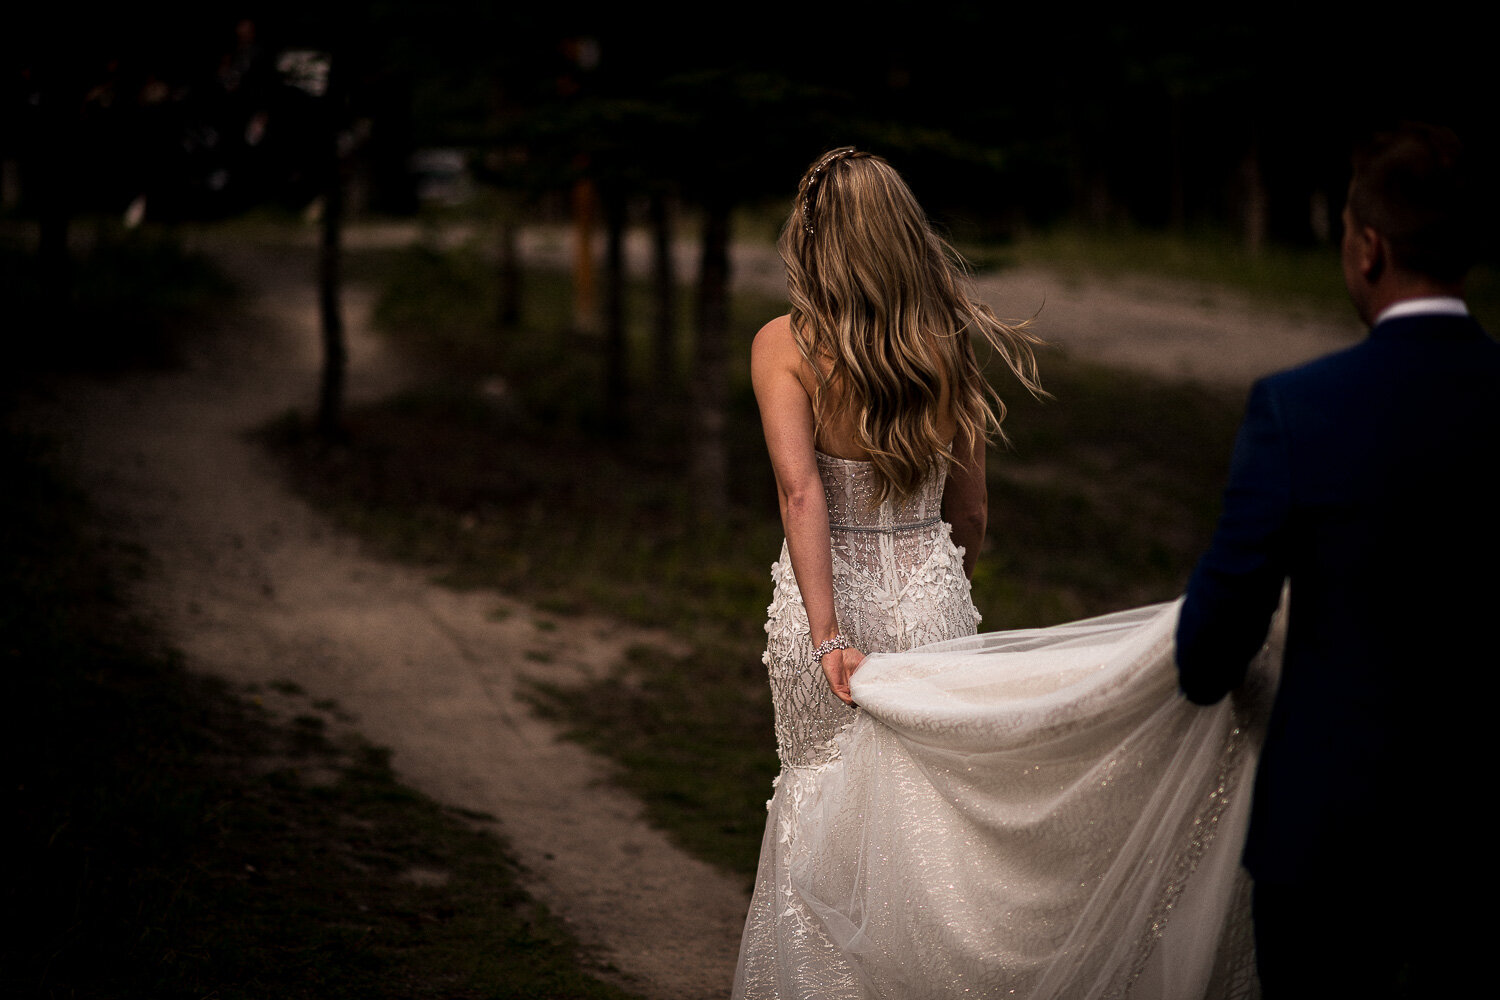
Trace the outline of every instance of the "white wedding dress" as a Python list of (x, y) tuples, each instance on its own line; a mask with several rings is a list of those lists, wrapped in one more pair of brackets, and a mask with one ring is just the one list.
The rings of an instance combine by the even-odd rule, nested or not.
[(1179, 696), (1172, 656), (1176, 604), (1160, 605), (1046, 629), (979, 635), (959, 550), (939, 517), (945, 469), (937, 468), (913, 497), (877, 505), (871, 465), (819, 455), (832, 527), (836, 602), (842, 631), (869, 655), (852, 680), (857, 712), (835, 699), (812, 656), (807, 620), (785, 548), (773, 574), (767, 653), (780, 762), (734, 986), (735, 998), (917, 998), (924, 997), (1221, 1000), (1255, 995), (1246, 883), (1238, 864), (1265, 695), (1200, 709)]

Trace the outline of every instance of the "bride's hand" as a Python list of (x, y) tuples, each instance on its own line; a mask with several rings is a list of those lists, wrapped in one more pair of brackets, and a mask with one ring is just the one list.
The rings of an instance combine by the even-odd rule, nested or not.
[(856, 648), (851, 647), (832, 651), (822, 657), (821, 664), (834, 694), (847, 704), (854, 705), (850, 692), (850, 678), (865, 657), (864, 653)]

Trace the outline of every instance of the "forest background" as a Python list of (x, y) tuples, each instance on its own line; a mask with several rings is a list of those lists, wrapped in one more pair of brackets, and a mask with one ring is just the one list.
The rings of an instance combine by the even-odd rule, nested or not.
[[(1076, 276), (1150, 275), (1201, 289), (1230, 287), (1269, 307), (1347, 317), (1335, 254), (1350, 146), (1367, 131), (1411, 117), (1454, 126), (1489, 177), (1498, 151), (1482, 38), (1446, 23), (1336, 24), (1312, 16), (1102, 18), (974, 4), (896, 5), (878, 18), (775, 2), (734, 18), (637, 8), (388, 2), (354, 6), (168, 3), (151, 9), (13, 13), (0, 45), (0, 204), (9, 355), (6, 412), (60, 370), (106, 376), (181, 363), (185, 340), (241, 305), (199, 245), (228, 242), (298, 259), (320, 291), (324, 371), (316, 402), (258, 429), (293, 486), (382, 553), (427, 567), (451, 586), (501, 588), (558, 617), (601, 613), (677, 635), (678, 650), (635, 649), (583, 698), (568, 684), (536, 685), (534, 705), (621, 764), (621, 778), (684, 846), (739, 874), (752, 868), (774, 754), (758, 644), (779, 528), (745, 368), (749, 336), (786, 305), (772, 287), (733, 295), (737, 245), (773, 242), (800, 171), (825, 148), (849, 143), (886, 155), (981, 274), (1038, 265)], [(38, 915), (7, 953), (5, 981), (131, 993), (252, 982), (292, 947), (281, 924), (311, 928), (280, 992), (401, 990), (455, 964), (444, 949), (493, 949), (496, 908), (525, 915), (510, 952), (534, 967), (541, 940), (565, 939), (518, 896), (493, 899), (507, 862), (396, 785), (378, 748), (338, 759), (346, 780), (332, 802), (279, 771), (222, 800), (225, 775), (203, 764), (266, 743), (331, 754), (308, 715), (288, 730), (265, 730), (234, 695), (189, 677), (125, 611), (113, 585), (144, 558), (96, 544), (93, 513), (54, 473), (49, 445), (12, 430), (8, 437), (6, 649), (33, 716), (16, 731), (17, 789), (50, 789), (42, 801), (16, 792), (32, 874), (7, 890), (9, 916)], [(1042, 359), (1052, 404), (1007, 394), (1013, 442), (991, 471), (993, 537), (975, 580), (988, 627), (1040, 625), (1175, 595), (1210, 530), (1243, 388), (1139, 374), (1053, 351)], [(382, 899), (377, 958), (336, 916), (349, 884), (257, 886), (255, 911), (223, 867), (224, 810), (263, 809), (246, 828), (284, 831), (288, 800), (302, 811), (288, 853), (341, 843), (348, 814), (393, 838), (360, 856), (477, 858), (471, 889), (450, 888), (443, 917), (409, 921), (432, 904)], [(376, 288), (375, 322), (406, 362), (411, 382), (397, 397), (347, 405), (344, 285)], [(520, 994), (579, 995), (595, 986), (530, 986), (474, 957), (470, 986), (485, 974)], [(1472, 286), (1475, 310), (1496, 328), (1494, 269), (1482, 268)], [(719, 684), (697, 683), (702, 662), (717, 664)]]

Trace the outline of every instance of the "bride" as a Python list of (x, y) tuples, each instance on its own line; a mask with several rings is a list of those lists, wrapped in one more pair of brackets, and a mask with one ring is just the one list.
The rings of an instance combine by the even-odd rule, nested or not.
[(1030, 392), (1041, 392), (1027, 324), (1005, 325), (972, 296), (960, 260), (934, 233), (901, 177), (880, 157), (844, 147), (825, 154), (804, 175), (780, 242), (793, 311), (767, 324), (754, 339), (752, 373), (787, 536), (773, 579), (766, 654), (780, 761), (734, 985), (735, 998), (1089, 997), (1216, 998), (1252, 995), (1246, 889), (1238, 865), (1255, 744), (1251, 698), (1203, 710), (1181, 699), (1171, 658), (1175, 603), (1051, 628), (979, 635), (969, 582), (986, 526), (985, 451), (1005, 408), (983, 375), (971, 341), (981, 337)]

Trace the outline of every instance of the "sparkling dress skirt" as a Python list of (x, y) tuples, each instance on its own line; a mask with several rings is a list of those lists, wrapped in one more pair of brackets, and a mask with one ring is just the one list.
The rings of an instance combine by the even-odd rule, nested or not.
[(1238, 864), (1274, 650), (1266, 650), (1246, 696), (1209, 708), (1194, 707), (1178, 694), (1172, 652), (1177, 604), (1160, 605), (1051, 628), (973, 635), (976, 619), (958, 550), (939, 520), (943, 470), (904, 503), (871, 505), (868, 465), (819, 456), (833, 529), (836, 600), (843, 632), (871, 654), (853, 677), (854, 711), (834, 698), (812, 658), (806, 618), (786, 554), (775, 567), (767, 653), (781, 760), (734, 986), (735, 998), (1003, 997), (1036, 998), (1240, 998), (1255, 994), (1246, 880)]

